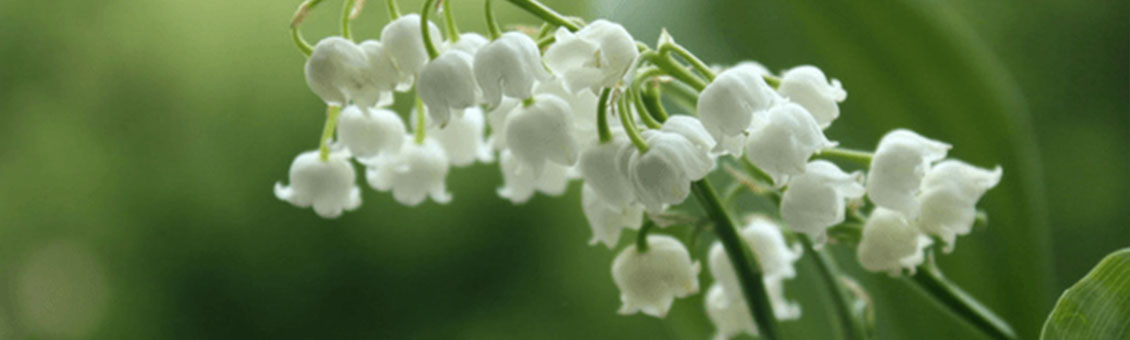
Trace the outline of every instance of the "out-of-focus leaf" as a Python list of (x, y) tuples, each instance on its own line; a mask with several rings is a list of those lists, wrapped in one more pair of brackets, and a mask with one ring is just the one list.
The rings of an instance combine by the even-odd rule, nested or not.
[(1044, 324), (1041, 339), (1130, 339), (1130, 248), (1126, 248), (1108, 255), (1090, 272), (1082, 279), (1064, 292)]

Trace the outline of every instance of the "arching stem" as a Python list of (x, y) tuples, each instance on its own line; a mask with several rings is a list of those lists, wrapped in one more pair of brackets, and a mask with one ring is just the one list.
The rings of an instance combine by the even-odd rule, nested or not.
[(429, 17), (435, 0), (425, 0), (421, 13), (420, 23), (422, 36), (426, 51), (430, 60), (435, 59), (439, 54), (438, 50), (435, 45), (435, 43), (431, 38), (429, 27)]
[(612, 135), (608, 124), (607, 113), (608, 103), (612, 89), (610, 88), (603, 88), (599, 97), (597, 105), (597, 128), (600, 144), (606, 143), (612, 140)]
[(492, 41), (499, 38), (502, 34), (495, 16), (492, 6), (492, 0), (485, 0), (485, 14), (488, 30), (489, 37)]

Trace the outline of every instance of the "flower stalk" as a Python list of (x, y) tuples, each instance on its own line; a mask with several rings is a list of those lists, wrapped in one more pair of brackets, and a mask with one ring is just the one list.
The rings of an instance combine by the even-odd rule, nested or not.
[(506, 0), (513, 4), (534, 15), (539, 17), (553, 25), (565, 27), (571, 31), (576, 31), (580, 29), (579, 25), (541, 3), (535, 0)]
[(324, 125), (323, 132), (320, 139), (319, 146), (319, 158), (323, 161), (328, 161), (330, 153), (329, 144), (330, 141), (333, 137), (336, 130), (336, 124), (342, 108), (336, 105), (328, 105), (327, 108), (326, 119)]

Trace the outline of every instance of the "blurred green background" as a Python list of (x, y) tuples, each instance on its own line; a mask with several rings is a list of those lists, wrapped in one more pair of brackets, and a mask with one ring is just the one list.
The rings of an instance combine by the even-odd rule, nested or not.
[[(332, 221), (275, 199), (270, 186), (284, 178), (293, 156), (315, 146), (321, 127), (323, 105), (304, 85), (301, 56), (290, 43), (286, 25), (298, 1), (98, 1), (3, 1), (0, 10), (0, 339), (288, 338), (663, 339), (708, 338), (714, 330), (701, 311), (701, 295), (678, 301), (666, 320), (614, 314), (620, 303), (609, 270), (614, 251), (590, 245), (576, 184), (564, 197), (538, 197), (518, 207), (496, 197), (494, 189), (502, 183), (496, 165), (456, 169), (447, 180), (456, 200), (447, 206), (400, 207), (389, 195), (365, 189), (363, 208)], [(960, 239), (955, 253), (940, 259), (949, 276), (1014, 324), (1023, 338), (1034, 338), (1058, 294), (1110, 251), (1130, 244), (1130, 21), (1127, 1), (957, 0), (948, 2), (916, 0), (557, 1), (545, 1), (563, 13), (621, 21), (640, 40), (653, 42), (662, 27), (709, 62), (727, 64), (754, 58), (774, 70), (814, 63), (844, 83), (850, 95), (830, 136), (848, 147), (871, 148), (886, 130), (903, 126), (954, 144), (951, 155), (982, 166), (1004, 165), (1006, 178), (980, 204), (990, 213), (990, 225)], [(974, 338), (980, 335), (896, 279), (860, 271), (850, 250), (834, 246), (842, 266), (864, 284), (876, 302), (879, 338)], [(804, 308), (804, 319), (783, 324), (790, 338), (824, 338), (835, 330), (810, 257), (786, 292)], [(330, 0), (303, 25), (310, 40), (334, 33), (339, 4)], [(375, 38), (386, 20), (382, 1), (372, 0), (354, 29), (360, 38)], [(455, 2), (462, 28), (483, 31), (482, 1)], [(509, 23), (538, 24), (535, 19), (499, 1), (499, 18)], [(400, 1), (404, 10), (417, 10), (419, 1)]]

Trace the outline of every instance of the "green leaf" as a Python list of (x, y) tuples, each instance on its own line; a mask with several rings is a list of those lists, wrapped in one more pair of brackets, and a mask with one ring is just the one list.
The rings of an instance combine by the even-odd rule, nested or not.
[(1064, 292), (1044, 324), (1040, 339), (1130, 339), (1130, 248), (1125, 248), (1107, 256), (1090, 272), (1082, 279)]

